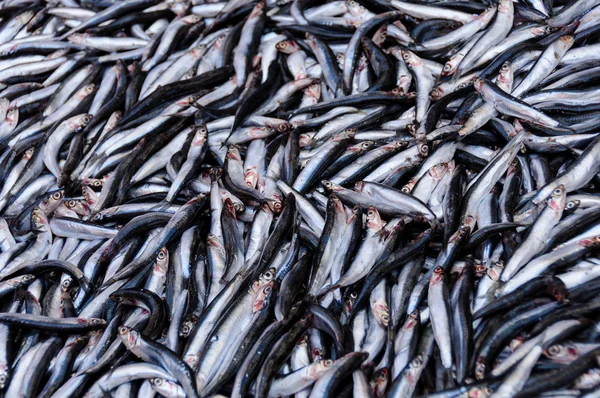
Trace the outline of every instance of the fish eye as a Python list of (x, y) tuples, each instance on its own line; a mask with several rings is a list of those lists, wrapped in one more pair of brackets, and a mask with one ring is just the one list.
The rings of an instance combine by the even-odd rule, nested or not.
[(446, 64), (445, 64), (443, 68), (443, 71), (448, 72), (452, 69), (451, 68), (450, 65)]
[(67, 206), (70, 207), (75, 207), (77, 203), (76, 202), (75, 200), (70, 200), (67, 202)]
[(389, 321), (389, 316), (384, 314), (384, 315), (381, 316), (382, 321), (387, 322)]
[(127, 333), (129, 329), (129, 328), (125, 326), (121, 326), (120, 328), (119, 326), (119, 334), (121, 334), (122, 335)]
[(59, 200), (62, 196), (61, 192), (55, 192), (52, 196), (53, 199), (55, 200)]
[(356, 292), (352, 292), (350, 295), (350, 298), (355, 299), (359, 296), (358, 295)]
[(418, 367), (422, 365), (422, 360), (421, 355), (418, 355), (412, 362), (412, 366), (414, 367)]
[(575, 207), (575, 205), (574, 201), (571, 201), (567, 203), (566, 207), (567, 209), (571, 209)]
[(265, 294), (269, 294), (272, 290), (272, 287), (269, 285), (268, 287), (267, 285), (263, 291)]
[(325, 359), (324, 364), (327, 368), (328, 367), (332, 365), (333, 365), (334, 361), (330, 359), (326, 360)]
[(153, 384), (157, 386), (161, 386), (163, 384), (164, 380), (159, 378), (155, 378), (151, 380), (152, 384)]
[(443, 273), (444, 269), (440, 266), (437, 266), (434, 271), (434, 273), (438, 273), (439, 274)]
[(266, 271), (264, 274), (264, 278), (268, 280), (271, 280), (273, 277), (273, 273), (270, 271)]
[(428, 145), (424, 144), (422, 145), (421, 145), (419, 149), (421, 153), (427, 153), (429, 148)]
[(98, 181), (94, 181), (93, 184), (93, 186), (98, 187), (102, 186), (102, 182)]
[(165, 252), (162, 249), (160, 252), (159, 250), (158, 256), (157, 256), (159, 260), (164, 260), (166, 256)]
[(552, 345), (546, 350), (547, 352), (550, 356), (554, 356), (560, 353), (561, 350), (559, 345)]
[(562, 192), (563, 191), (559, 188), (558, 188), (554, 190), (553, 194), (556, 195), (560, 195)]

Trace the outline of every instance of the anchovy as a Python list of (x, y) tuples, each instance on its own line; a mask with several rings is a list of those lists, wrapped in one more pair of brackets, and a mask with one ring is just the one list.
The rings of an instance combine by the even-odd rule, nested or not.
[(456, 2), (262, 0), (170, 1), (146, 0), (37, 2), (30, 0), (0, 1), (0, 327), (0, 396), (68, 396), (277, 397), (358, 396), (362, 397), (591, 396), (597, 392), (598, 320), (600, 277), (600, 160), (598, 62), (600, 0)]

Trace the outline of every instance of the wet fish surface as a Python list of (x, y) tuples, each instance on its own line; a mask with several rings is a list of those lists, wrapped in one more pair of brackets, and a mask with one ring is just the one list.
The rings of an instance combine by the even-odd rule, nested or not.
[(0, 397), (280, 397), (501, 398), (600, 397), (600, 1), (594, 0), (417, 0), (213, 0), (3, 0), (0, 9)]

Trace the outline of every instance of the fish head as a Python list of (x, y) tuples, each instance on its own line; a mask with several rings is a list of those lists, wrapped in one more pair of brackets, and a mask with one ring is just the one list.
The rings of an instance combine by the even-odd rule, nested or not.
[(72, 43), (77, 44), (81, 44), (89, 35), (78, 33), (74, 33), (76, 34), (71, 34), (71, 35), (67, 37), (67, 40)]
[(6, 122), (11, 126), (17, 123), (19, 115), (18, 108), (16, 107), (12, 107), (8, 109), (8, 110), (5, 117), (5, 122)]
[(481, 93), (483, 89), (485, 84), (485, 80), (481, 78), (477, 78), (473, 83), (473, 85), (476, 91), (480, 93)]
[[(278, 123), (276, 127), (274, 128), (280, 133), (286, 133), (292, 130), (293, 129), (293, 125), (291, 123), (285, 122), (281, 122), (283, 123)], [(318, 97), (320, 97), (320, 91), (319, 89), (319, 93)], [(311, 87), (313, 86), (309, 86), (309, 88)], [(269, 129), (272, 130), (272, 128)]]
[(430, 149), (428, 144), (425, 142), (418, 144), (418, 147), (419, 155), (424, 158), (428, 156), (429, 152)]
[(74, 212), (79, 215), (88, 215), (90, 212), (89, 207), (85, 204), (81, 202), (83, 201), (70, 199), (70, 200), (65, 201), (64, 204), (68, 209)]
[(367, 228), (372, 230), (377, 231), (381, 230), (384, 226), (385, 224), (380, 215), (378, 211), (375, 207), (371, 205), (368, 210), (367, 213)]
[(256, 294), (253, 303), (252, 308), (253, 314), (259, 311), (269, 304), (267, 303), (271, 298), (273, 294), (275, 287), (275, 281), (270, 281), (265, 285), (261, 288), (259, 290)]
[(390, 319), (389, 316), (389, 309), (387, 305), (388, 304), (382, 303), (374, 303), (371, 308), (374, 316), (378, 323), (385, 328), (387, 328)]
[(169, 257), (168, 251), (165, 246), (159, 250), (154, 266), (155, 273), (156, 272), (161, 275), (166, 275), (167, 271), (168, 271)]
[(238, 147), (235, 145), (230, 145), (228, 149), (226, 157), (227, 157), (227, 159), (233, 160), (241, 162), (241, 156)]
[(420, 323), (420, 311), (416, 308), (409, 316), (404, 324), (402, 328), (403, 332), (409, 330), (413, 328), (418, 324)]
[(104, 326), (107, 324), (106, 320), (98, 318), (89, 318), (87, 319), (78, 319), (78, 322), (92, 326), (99, 327)]
[(442, 282), (444, 277), (444, 268), (440, 266), (436, 266), (431, 276), (430, 285), (436, 285)]
[[(389, 93), (395, 95), (399, 96), (403, 96), (406, 95), (404, 88), (402, 86), (398, 86), (389, 91)], [(404, 79), (402, 78), (408, 79), (407, 77), (403, 76), (399, 79)]]
[(96, 85), (92, 83), (87, 85), (80, 89), (76, 95), (79, 100), (83, 100), (84, 99), (95, 91), (96, 87)]
[(308, 375), (311, 380), (317, 380), (328, 370), (334, 365), (334, 361), (330, 359), (320, 360), (316, 362), (309, 365)]
[(486, 366), (484, 362), (484, 358), (483, 357), (479, 357), (475, 365), (475, 375), (477, 380), (481, 380), (485, 377), (486, 373)]
[(183, 360), (190, 368), (195, 369), (197, 364), (199, 360), (198, 355), (185, 355), (183, 359)]
[(447, 163), (440, 163), (430, 168), (429, 173), (431, 177), (437, 180), (441, 179), (445, 174), (448, 168), (448, 167)]
[(73, 279), (70, 275), (65, 274), (64, 273), (62, 277), (61, 275), (61, 279), (60, 286), (63, 292), (65, 292), (69, 290), (69, 289), (72, 285)]
[(564, 363), (569, 363), (579, 358), (582, 354), (578, 347), (572, 344), (555, 344), (550, 346), (543, 351), (543, 355), (548, 358), (555, 362)]
[(467, 393), (467, 398), (485, 398), (489, 397), (493, 394), (494, 390), (490, 387), (489, 386), (481, 387), (477, 386), (469, 389)]
[(512, 14), (514, 8), (513, 7), (512, 0), (500, 0), (498, 3), (498, 12), (501, 13), (508, 14)]
[(2, 390), (7, 386), (9, 370), (10, 370), (8, 363), (7, 363), (3, 361), (1, 362), (0, 363), (0, 390)]
[(358, 295), (357, 291), (351, 291), (344, 299), (344, 304), (348, 313), (351, 313), (355, 302), (358, 297)]
[(374, 142), (372, 141), (362, 141), (362, 142), (349, 148), (348, 150), (354, 153), (363, 153), (370, 149), (374, 144)]
[(126, 326), (121, 326), (117, 329), (120, 337), (127, 348), (130, 349), (138, 344), (139, 332), (136, 331)]
[(455, 56), (451, 57), (447, 61), (442, 68), (441, 75), (443, 77), (449, 76), (453, 74), (456, 70), (457, 66), (460, 61), (459, 57)]
[(356, 134), (358, 129), (354, 128), (347, 128), (342, 131), (331, 138), (331, 141), (340, 141), (346, 139), (353, 138)]
[(102, 189), (102, 188), (104, 184), (104, 179), (86, 178), (82, 181), (82, 185), (88, 186), (94, 188), (92, 189), (98, 190)]
[(479, 279), (485, 275), (487, 271), (487, 267), (485, 265), (479, 264), (477, 265), (475, 265), (474, 272), (475, 278)]
[(496, 79), (497, 84), (503, 89), (508, 88), (510, 92), (510, 89), (512, 86), (514, 75), (514, 71), (512, 67), (512, 63), (508, 61), (503, 63), (500, 69)]
[(402, 48), (401, 51), (401, 55), (403, 60), (409, 67), (414, 68), (422, 66), (423, 63), (421, 59), (415, 54), (409, 50)]
[(559, 40), (563, 48), (567, 49), (571, 47), (573, 45), (574, 41), (575, 40), (573, 35), (564, 35), (559, 38)]
[(502, 272), (504, 268), (504, 262), (502, 261), (496, 261), (487, 271), (488, 278), (489, 277), (494, 281), (498, 281)]
[(418, 354), (408, 365), (408, 382), (412, 385), (414, 385), (419, 381), (420, 369), (424, 366), (422, 354)]
[(562, 212), (565, 207), (566, 197), (566, 190), (564, 185), (560, 185), (552, 191), (551, 197), (548, 201), (548, 206), (552, 208), (555, 212)]
[(198, 322), (199, 318), (194, 314), (191, 315), (184, 320), (180, 326), (179, 332), (179, 336), (183, 338), (188, 338), (194, 328), (194, 325)]
[(48, 219), (45, 213), (39, 206), (35, 206), (31, 214), (31, 221), (32, 223), (38, 231), (45, 231), (49, 230), (49, 224)]
[(195, 14), (191, 14), (182, 18), (181, 21), (189, 25), (192, 25), (202, 21), (202, 17), (199, 15)]
[(565, 208), (564, 210), (569, 213), (571, 213), (575, 211), (579, 207), (581, 203), (580, 200), (571, 200), (566, 203)]
[(298, 51), (299, 48), (296, 42), (292, 40), (282, 40), (275, 45), (275, 47), (278, 51), (288, 55)]
[(42, 201), (42, 206), (41, 206), (44, 211), (49, 213), (53, 211), (61, 202), (64, 196), (64, 190), (59, 190), (54, 192), (48, 197)]
[(198, 125), (200, 126), (196, 126), (196, 130), (195, 133), (194, 138), (191, 145), (196, 146), (200, 146), (204, 145), (207, 141), (208, 133), (208, 131), (205, 125)]
[(387, 367), (377, 370), (373, 376), (372, 386), (375, 397), (381, 397), (385, 396), (385, 393), (389, 379), (389, 371)]
[(318, 347), (313, 347), (311, 350), (311, 357), (313, 360), (313, 362), (321, 361), (324, 356), (324, 353), (322, 349)]
[(252, 289), (256, 294), (263, 286), (264, 286), (268, 284), (275, 279), (276, 273), (276, 272), (275, 268), (271, 267), (266, 271), (260, 274), (257, 280), (253, 282)]
[(336, 184), (330, 181), (326, 180), (322, 180), (321, 183), (327, 192), (334, 192), (339, 191), (340, 187)]
[(336, 53), (336, 60), (339, 66), (342, 68), (345, 60), (345, 54), (343, 53)]
[(410, 180), (401, 188), (401, 192), (408, 194), (409, 194), (413, 191), (412, 190), (418, 181), (418, 179), (414, 178)]

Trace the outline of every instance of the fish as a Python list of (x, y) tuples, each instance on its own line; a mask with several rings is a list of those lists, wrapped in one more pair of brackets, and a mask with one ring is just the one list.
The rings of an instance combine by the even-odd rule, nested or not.
[(449, 1), (155, 0), (37, 2), (30, 0), (4, 0), (0, 10), (0, 396), (51, 397), (310, 397), (464, 397), (597, 396), (599, 387), (600, 326), (600, 83), (600, 0)]

